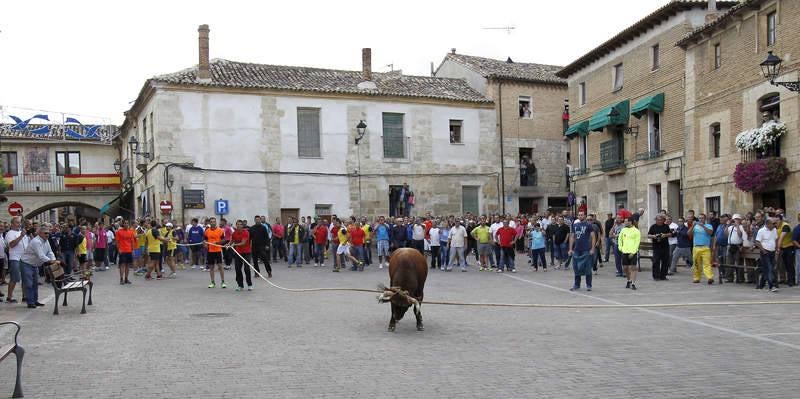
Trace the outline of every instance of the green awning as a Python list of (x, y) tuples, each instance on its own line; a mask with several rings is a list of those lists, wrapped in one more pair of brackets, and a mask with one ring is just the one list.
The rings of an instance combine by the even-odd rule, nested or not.
[(588, 127), (589, 127), (589, 120), (584, 120), (584, 121), (576, 123), (570, 126), (566, 131), (564, 135), (568, 138), (573, 138), (577, 135), (584, 136), (588, 135), (589, 131)]
[(635, 104), (631, 110), (631, 113), (634, 117), (639, 118), (649, 110), (658, 113), (662, 112), (664, 107), (664, 92), (652, 96), (646, 97), (640, 100)]
[(625, 100), (606, 107), (593, 115), (589, 120), (589, 130), (594, 131), (599, 131), (610, 125), (627, 125), (629, 118), (629, 100)]

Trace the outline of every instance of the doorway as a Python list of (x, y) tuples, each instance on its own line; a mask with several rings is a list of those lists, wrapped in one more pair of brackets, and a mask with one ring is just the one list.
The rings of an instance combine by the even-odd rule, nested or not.
[(332, 212), (331, 211), (332, 205), (328, 204), (315, 204), (315, 216), (330, 223), (331, 219)]
[(776, 209), (780, 208), (785, 210), (785, 190), (777, 190), (775, 191), (765, 192), (760, 194), (761, 208), (770, 207)]
[(281, 222), (284, 224), (288, 223), (289, 218), (292, 217), (298, 220), (299, 220), (299, 208), (281, 208)]

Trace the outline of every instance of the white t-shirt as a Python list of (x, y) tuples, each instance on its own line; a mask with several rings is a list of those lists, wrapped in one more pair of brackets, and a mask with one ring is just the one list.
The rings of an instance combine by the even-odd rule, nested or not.
[[(19, 241), (15, 247), (9, 247), (9, 260), (20, 260), (22, 255), (23, 254), (28, 243), (28, 237), (26, 236), (21, 240)], [(14, 230), (10, 230), (6, 233), (5, 240), (7, 244), (13, 241), (23, 234), (23, 232)]]
[(423, 240), (425, 235), (424, 226), (423, 226), (419, 224), (414, 224), (412, 227), (412, 239), (415, 240)]
[(747, 238), (747, 234), (744, 230), (743, 226), (740, 224), (739, 226), (731, 225), (726, 228), (726, 233), (728, 236), (728, 241), (729, 245), (742, 245)]
[(756, 241), (760, 242), (763, 249), (770, 251), (775, 251), (776, 247), (777, 234), (778, 230), (774, 228), (772, 230), (768, 230), (766, 227), (762, 227), (758, 232), (756, 237)]
[(496, 233), (499, 228), (503, 227), (503, 224), (499, 222), (498, 223), (494, 223), (490, 225), (490, 232), (492, 237), (494, 238), (496, 237)]
[(464, 243), (467, 236), (466, 229), (462, 226), (456, 226), (451, 228), (449, 233), (450, 245), (452, 247), (464, 247)]
[(668, 238), (668, 244), (671, 245), (677, 245), (677, 237), (674, 233), (679, 227), (677, 223), (673, 222), (669, 225), (670, 230), (673, 232), (673, 236)]
[(440, 246), (440, 231), (438, 227), (433, 227), (429, 230), (430, 244), (432, 246)]

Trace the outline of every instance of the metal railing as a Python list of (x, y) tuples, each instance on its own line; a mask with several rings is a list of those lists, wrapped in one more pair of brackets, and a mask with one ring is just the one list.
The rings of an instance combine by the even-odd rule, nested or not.
[(120, 191), (119, 176), (114, 177), (113, 173), (98, 175), (94, 174), (76, 175), (38, 174), (21, 174), (12, 176), (6, 175), (5, 179), (8, 186), (7, 191), (20, 192), (65, 192), (88, 191)]
[(664, 151), (660, 149), (659, 149), (641, 153), (636, 155), (636, 160), (640, 160), (643, 161), (657, 158), (661, 157), (664, 153)]
[(589, 169), (587, 168), (581, 168), (577, 169), (574, 169), (569, 172), (569, 175), (570, 177), (579, 176), (585, 175), (589, 173)]
[(612, 160), (607, 160), (598, 164), (593, 166), (593, 169), (604, 171), (609, 171), (618, 169), (626, 167), (628, 161), (620, 159)]

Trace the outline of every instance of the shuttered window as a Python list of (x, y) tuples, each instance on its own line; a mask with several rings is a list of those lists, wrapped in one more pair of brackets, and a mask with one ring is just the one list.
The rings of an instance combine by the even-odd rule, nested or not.
[(383, 113), (383, 148), (384, 158), (405, 158), (405, 139), (403, 127), (403, 122), (404, 114), (396, 113)]
[(320, 145), (321, 141), (320, 134), (320, 109), (316, 108), (297, 108), (298, 144), (298, 156), (302, 157), (317, 158), (321, 157), (321, 152)]
[(475, 215), (479, 214), (479, 186), (462, 186), (462, 213), (466, 213), (469, 212)]

